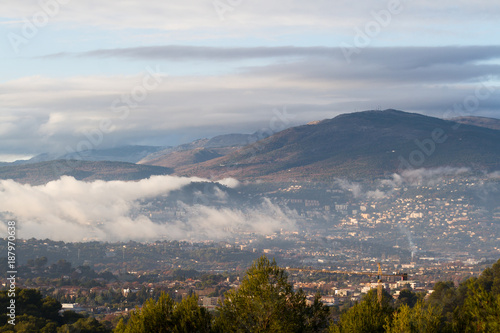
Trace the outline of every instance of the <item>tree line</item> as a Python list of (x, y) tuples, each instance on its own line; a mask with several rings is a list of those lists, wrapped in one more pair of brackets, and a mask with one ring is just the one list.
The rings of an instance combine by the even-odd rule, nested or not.
[(450, 281), (437, 283), (432, 294), (427, 297), (409, 290), (402, 290), (396, 301), (386, 290), (380, 303), (374, 290), (366, 294), (361, 301), (342, 313), (336, 321), (331, 311), (320, 302), (320, 295), (316, 295), (313, 305), (306, 305), (306, 296), (301, 290), (295, 291), (288, 281), (286, 271), (278, 267), (275, 261), (270, 261), (264, 256), (256, 260), (247, 273), (238, 290), (227, 291), (224, 300), (213, 315), (198, 305), (196, 296), (191, 296), (176, 305), (169, 296), (164, 295), (156, 302), (150, 299), (142, 308), (134, 311), (128, 319), (122, 319), (114, 332), (291, 332), (430, 332), (500, 332), (500, 260), (491, 267), (486, 269), (478, 278), (470, 278), (457, 287)]
[[(336, 316), (331, 315), (335, 311), (326, 307), (319, 301), (321, 297), (318, 293), (311, 305), (306, 304), (306, 296), (302, 290), (294, 290), (285, 270), (279, 267), (275, 261), (262, 256), (248, 269), (239, 289), (228, 291), (216, 311), (212, 313), (198, 305), (197, 295), (192, 295), (177, 303), (167, 294), (162, 294), (160, 298), (147, 300), (141, 308), (137, 308), (119, 321), (113, 332), (120, 333), (143, 332), (198, 332), (202, 333), (237, 332), (327, 332), (331, 333), (352, 332), (500, 332), (500, 259), (491, 267), (486, 269), (478, 278), (469, 278), (457, 287), (450, 281), (436, 283), (433, 293), (428, 296), (416, 293), (411, 290), (403, 290), (396, 301), (386, 290), (383, 294), (382, 301), (378, 301), (376, 291), (371, 291), (365, 295), (361, 301)], [(53, 309), (47, 313), (38, 314), (47, 320), (41, 323), (44, 332), (65, 332), (79, 324), (79, 332), (86, 332), (86, 325), (94, 325), (95, 332), (107, 332), (111, 329), (94, 320), (82, 318), (62, 319), (54, 317), (54, 310), (59, 306), (47, 297), (43, 302), (49, 302), (50, 306), (42, 306), (41, 309)], [(0, 332), (8, 332), (9, 327), (2, 316), (0, 323)], [(35, 326), (36, 320), (26, 315), (25, 320)], [(23, 332), (32, 332), (21, 327), (10, 331)], [(0, 305), (3, 306), (6, 296), (0, 295)], [(23, 322), (21, 313), (19, 322)]]
[(62, 308), (61, 303), (51, 297), (44, 297), (37, 289), (24, 289), (16, 288), (15, 307), (15, 326), (8, 321), (12, 319), (7, 314), (6, 310), (10, 303), (12, 298), (8, 295), (8, 291), (0, 291), (0, 307), (2, 310), (0, 317), (0, 332), (61, 333), (77, 332), (82, 333), (104, 333), (111, 332), (111, 328), (105, 326), (94, 318), (89, 317), (85, 317), (72, 311), (65, 311), (60, 314)]

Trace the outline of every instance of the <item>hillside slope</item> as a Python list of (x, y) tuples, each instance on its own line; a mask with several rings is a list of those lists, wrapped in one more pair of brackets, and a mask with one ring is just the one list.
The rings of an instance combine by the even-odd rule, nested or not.
[(187, 165), (191, 165), (207, 161), (216, 158), (226, 155), (224, 154), (220, 154), (217, 149), (196, 148), (191, 150), (181, 151), (174, 151), (167, 153), (163, 154), (156, 158), (148, 161), (140, 162), (141, 164), (148, 165), (153, 165), (166, 167), (175, 168)]
[(79, 161), (57, 160), (53, 161), (13, 166), (6, 166), (0, 167), (0, 179), (12, 179), (20, 183), (25, 183), (33, 185), (40, 185), (59, 178), (64, 175), (71, 176), (79, 180), (89, 181), (98, 180), (137, 180), (147, 178), (153, 175), (164, 175), (172, 173), (172, 169), (156, 166), (148, 166), (122, 162), (96, 161)]
[(210, 139), (199, 139), (189, 143), (184, 144), (174, 147), (170, 147), (150, 154), (146, 156), (137, 163), (142, 164), (164, 166), (173, 167), (197, 163), (223, 156), (255, 142), (262, 138), (266, 138), (270, 135), (262, 131), (258, 131), (252, 134), (227, 134), (216, 136)]
[(335, 118), (287, 129), (272, 136), (245, 147), (229, 155), (194, 165), (176, 168), (176, 174), (220, 177), (257, 178), (277, 181), (295, 179), (329, 180), (337, 177), (360, 178), (371, 178), (389, 174), (409, 168), (448, 166), (493, 169), (500, 169), (500, 131), (464, 124), (459, 125), (455, 122), (427, 116), (394, 110), (368, 111), (340, 115)]
[(459, 117), (451, 119), (453, 121), (463, 124), (471, 125), (488, 128), (498, 130), (500, 130), (500, 119), (472, 116), (465, 116), (463, 117)]

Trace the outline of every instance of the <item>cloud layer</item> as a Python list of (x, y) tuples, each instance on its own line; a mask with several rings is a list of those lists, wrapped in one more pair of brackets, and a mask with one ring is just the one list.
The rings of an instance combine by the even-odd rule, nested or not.
[[(433, 186), (440, 183), (446, 178), (461, 175), (471, 171), (470, 169), (462, 167), (458, 168), (454, 167), (439, 167), (429, 169), (423, 168), (407, 170), (400, 173), (395, 173), (389, 178), (378, 180), (369, 190), (363, 183), (354, 182), (344, 179), (336, 179), (335, 184), (345, 191), (351, 192), (354, 198), (377, 201), (385, 199), (389, 197), (393, 194), (395, 188), (411, 186)], [(499, 172), (498, 171), (488, 174), (488, 178), (493, 178), (498, 177)]]
[[(0, 85), (0, 154), (34, 154), (46, 151), (65, 153), (67, 145), (73, 150), (91, 132), (98, 131), (102, 122), (112, 123), (102, 141), (92, 149), (128, 144), (171, 145), (230, 132), (253, 132), (269, 125), (273, 116), (273, 108), (286, 106), (295, 116), (293, 125), (332, 117), (340, 113), (380, 108), (391, 108), (440, 116), (472, 94), (478, 85), (486, 84), (499, 89), (500, 51), (497, 40), (500, 3), (486, 0), (457, 2), (452, 0), (434, 1), (337, 1), (263, 0), (241, 1), (216, 0), (175, 2), (154, 0), (146, 2), (137, 0), (119, 1), (20, 0), (0, 2), (0, 35), (0, 49), (7, 51), (1, 60), (4, 65)], [(141, 95), (147, 68), (159, 68), (169, 75), (143, 98), (131, 99), (130, 94)], [(493, 93), (475, 108), (473, 114), (497, 117), (500, 104), (499, 93)], [(112, 110), (127, 107), (127, 115)], [(391, 9), (391, 3), (399, 3), (398, 9)], [(17, 36), (19, 45), (12, 41), (13, 34)]]
[[(253, 232), (259, 234), (270, 234), (280, 229), (293, 227), (294, 223), (285, 213), (268, 201), (264, 201), (260, 206), (244, 209), (220, 208), (198, 205), (187, 205), (179, 203), (179, 208), (186, 214), (182, 220), (176, 219), (167, 220), (160, 223), (153, 222), (143, 214), (131, 214), (139, 205), (139, 200), (168, 195), (171, 192), (200, 179), (165, 176), (156, 176), (136, 182), (112, 181), (102, 181), (86, 182), (78, 181), (71, 177), (64, 176), (60, 179), (40, 186), (22, 185), (11, 180), (0, 180), (0, 211), (4, 211), (4, 218), (16, 218), (19, 238), (46, 238), (69, 241), (98, 240), (104, 241), (133, 240), (180, 239), (213, 240), (230, 238), (237, 231)], [(224, 180), (223, 183), (237, 184), (232, 180)]]
[[(204, 1), (186, 0), (181, 3), (164, 1), (150, 1), (146, 3), (138, 0), (128, 0), (125, 6), (122, 1), (114, 0), (103, 2), (95, 0), (79, 1), (57, 0), (61, 8), (53, 20), (78, 25), (104, 27), (114, 29), (126, 28), (159, 29), (169, 32), (211, 28), (227, 28), (251, 31), (272, 27), (280, 27), (321, 30), (340, 29), (351, 29), (353, 25), (360, 24), (372, 18), (370, 12), (383, 10), (389, 7), (389, 1), (374, 1), (364, 0), (353, 2), (343, 0), (334, 2), (325, 0), (310, 2), (295, 0), (276, 0), (272, 2), (262, 0), (246, 1)], [(425, 30), (431, 32), (438, 27), (442, 27), (441, 33), (446, 33), (445, 25), (454, 28), (460, 25), (466, 33), (467, 23), (474, 21), (493, 22), (498, 19), (499, 4), (493, 1), (484, 0), (471, 2), (460, 2), (445, 0), (438, 2), (425, 0), (420, 2), (402, 0), (398, 2), (403, 9), (399, 15), (405, 18), (397, 24), (398, 28), (407, 31)], [(41, 5), (51, 1), (36, 2), (28, 0), (19, 0), (14, 2), (4, 1), (0, 5), (4, 17), (14, 18), (27, 17), (40, 10)]]
[[(103, 148), (120, 144), (151, 144), (164, 145), (182, 143), (198, 138), (233, 132), (252, 132), (269, 126), (275, 116), (273, 109), (286, 107), (294, 120), (282, 125), (290, 126), (332, 117), (341, 113), (381, 108), (392, 108), (444, 117), (458, 104), (456, 115), (478, 115), (496, 117), (500, 104), (499, 83), (500, 65), (490, 62), (500, 58), (500, 47), (368, 48), (355, 55), (351, 64), (347, 64), (340, 50), (333, 48), (304, 48), (288, 47), (266, 48), (215, 48), (167, 46), (167, 47), (101, 50), (80, 54), (84, 58), (99, 56), (114, 57), (146, 58), (155, 62), (162, 58), (169, 60), (163, 65), (147, 66), (141, 74), (126, 76), (93, 76), (62, 78), (52, 78), (41, 76), (26, 77), (0, 84), (2, 112), (0, 116), (0, 137), (5, 144), (3, 153), (38, 152), (49, 149), (65, 153), (68, 149), (77, 150), (78, 143), (99, 131), (105, 134), (93, 148)], [(164, 76), (170, 60), (195, 58), (216, 61), (239, 60), (259, 57), (279, 59), (266, 64), (240, 67), (236, 72), (219, 75)], [(464, 102), (479, 90), (483, 97), (471, 108), (464, 108)], [(100, 130), (103, 121), (107, 131)]]

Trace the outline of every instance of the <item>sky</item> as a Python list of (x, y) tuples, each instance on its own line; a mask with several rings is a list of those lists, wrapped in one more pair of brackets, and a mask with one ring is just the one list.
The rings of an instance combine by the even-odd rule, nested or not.
[(45, 152), (64, 153), (87, 149), (97, 149), (132, 144), (157, 145), (175, 145), (202, 138), (231, 133), (252, 133), (258, 130), (278, 131), (287, 127), (333, 117), (339, 114), (374, 109), (396, 109), (440, 117), (463, 116), (480, 116), (500, 118), (500, 43), (500, 1), (361, 0), (357, 1), (239, 0), (156, 1), (122, 0), (17, 0), (0, 2), (0, 161), (11, 161)]

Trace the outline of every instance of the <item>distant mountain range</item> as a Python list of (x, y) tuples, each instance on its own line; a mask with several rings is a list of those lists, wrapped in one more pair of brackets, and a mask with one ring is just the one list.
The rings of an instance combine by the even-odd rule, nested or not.
[(90, 181), (99, 179), (104, 180), (137, 180), (149, 177), (153, 175), (163, 175), (173, 173), (175, 167), (194, 164), (223, 156), (244, 146), (255, 142), (260, 138), (268, 136), (258, 132), (251, 134), (232, 134), (222, 135), (209, 139), (201, 139), (175, 147), (155, 146), (125, 146), (113, 148), (91, 150), (63, 155), (46, 153), (38, 155), (28, 160), (18, 161), (10, 163), (0, 163), (0, 179), (12, 179), (18, 182), (36, 185), (43, 184), (59, 178), (64, 175), (72, 176), (79, 180)]
[[(172, 166), (184, 165), (191, 163), (198, 163), (213, 158), (222, 156), (244, 146), (255, 142), (259, 139), (267, 137), (265, 133), (256, 132), (252, 134), (232, 134), (220, 135), (212, 138), (199, 139), (192, 142), (173, 147), (167, 146), (159, 146), (129, 145), (103, 149), (95, 149), (72, 153), (61, 154), (53, 153), (43, 153), (35, 156), (27, 160), (20, 160), (13, 162), (0, 162), (0, 166), (18, 165), (52, 161), (57, 160), (109, 161), (146, 164), (162, 166), (171, 163), (162, 161), (165, 159), (170, 160), (169, 154), (175, 152), (193, 152), (180, 155), (196, 155), (192, 159), (188, 158), (186, 162), (178, 162), (178, 154), (174, 154)], [(155, 163), (148, 163), (153, 160)]]
[(229, 134), (221, 135), (208, 139), (202, 139), (175, 147), (169, 147), (149, 155), (137, 163), (142, 164), (156, 165), (175, 168), (180, 166), (198, 163), (226, 155), (247, 145), (254, 143), (260, 139), (268, 137), (268, 133), (256, 132), (252, 134)]
[(33, 185), (37, 185), (44, 184), (50, 181), (59, 179), (62, 175), (71, 176), (79, 180), (89, 181), (98, 180), (138, 180), (151, 177), (153, 175), (166, 175), (172, 173), (172, 169), (156, 166), (149, 166), (123, 162), (103, 161), (57, 160), (19, 165), (4, 166), (0, 167), (0, 179), (12, 179), (19, 183), (27, 183)]
[[(217, 158), (227, 154), (220, 154), (222, 153), (221, 149), (216, 149), (196, 148), (191, 150), (179, 151), (173, 151), (165, 153), (153, 159), (139, 162), (140, 164), (151, 165), (163, 166), (167, 167), (176, 168), (187, 165), (191, 165), (203, 162)], [(241, 147), (237, 147), (229, 150), (232, 151), (236, 150)], [(228, 150), (224, 150), (225, 153)]]
[[(230, 134), (217, 136), (211, 139), (202, 139), (175, 147), (129, 146), (83, 152), (76, 155), (52, 156), (44, 153), (29, 160), (6, 164), (0, 168), (0, 179), (12, 178), (20, 182), (39, 184), (58, 178), (61, 174), (70, 175), (83, 180), (110, 179), (134, 180), (148, 177), (155, 174), (173, 174), (185, 176), (216, 177), (234, 177), (240, 179), (260, 179), (270, 181), (307, 180), (331, 180), (338, 177), (363, 179), (385, 176), (410, 168), (449, 166), (489, 170), (500, 170), (500, 120), (480, 117), (464, 117), (448, 120), (395, 110), (354, 112), (352, 113), (287, 129), (268, 137), (259, 132), (252, 134)], [(67, 168), (62, 172), (54, 172), (56, 165), (72, 165), (66, 161), (74, 158), (81, 159), (77, 167)], [(64, 161), (49, 161), (57, 158)]]
[(410, 168), (449, 166), (491, 170), (500, 168), (500, 131), (412, 113), (395, 110), (384, 111), (367, 111), (341, 115), (334, 118), (287, 129), (254, 144), (245, 147), (228, 155), (204, 162), (175, 169), (175, 174), (222, 177), (232, 176), (241, 179), (256, 178), (275, 181), (283, 181), (292, 179), (331, 180), (337, 177), (356, 178), (371, 178), (387, 175)]
[(74, 160), (97, 161), (114, 161), (121, 162), (136, 163), (145, 157), (151, 154), (166, 148), (161, 146), (152, 146), (129, 145), (113, 148), (88, 150), (76, 153), (58, 154), (52, 154), (46, 153), (40, 154), (26, 161), (18, 161), (14, 164), (20, 164), (44, 162), (55, 160)]

